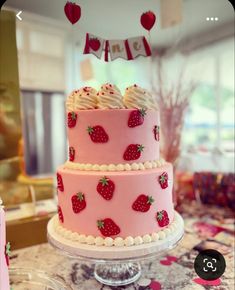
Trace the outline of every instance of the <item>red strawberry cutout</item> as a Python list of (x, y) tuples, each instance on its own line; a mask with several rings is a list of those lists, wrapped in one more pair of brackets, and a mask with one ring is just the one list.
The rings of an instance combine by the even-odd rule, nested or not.
[(106, 177), (104, 177), (100, 179), (98, 184), (97, 187), (97, 191), (104, 199), (109, 200), (113, 197), (113, 194), (115, 189), (115, 185), (113, 181)]
[(150, 284), (149, 287), (151, 290), (161, 290), (162, 288), (160, 282), (156, 281), (153, 280)]
[(57, 175), (57, 185), (58, 191), (59, 189), (62, 193), (64, 191), (64, 187), (62, 177), (58, 172)]
[(219, 278), (214, 280), (210, 280), (210, 281), (199, 278), (194, 278), (193, 281), (198, 284), (200, 285), (211, 286), (219, 286), (221, 283), (221, 279)]
[(160, 127), (157, 125), (155, 125), (153, 131), (155, 140), (158, 141), (160, 140)]
[(7, 266), (9, 267), (10, 263), (11, 248), (11, 246), (9, 242), (5, 245), (5, 257)]
[(86, 208), (86, 204), (85, 195), (81, 192), (78, 193), (74, 195), (73, 195), (71, 199), (72, 203), (73, 212), (77, 214), (78, 213), (85, 209)]
[(89, 46), (92, 50), (97, 51), (99, 50), (101, 44), (99, 40), (100, 39), (95, 38), (91, 38), (90, 40), (89, 38)]
[(166, 256), (165, 259), (160, 260), (160, 263), (163, 265), (168, 266), (170, 266), (174, 263), (172, 262), (176, 262), (178, 259), (177, 257), (173, 256)]
[(73, 24), (74, 24), (79, 21), (79, 20), (81, 16), (81, 10), (80, 6), (75, 3), (71, 2), (68, 1), (64, 7), (64, 10), (65, 14), (70, 22)]
[(141, 20), (140, 18), (141, 24), (146, 30), (150, 31), (154, 25), (156, 20), (156, 16), (155, 15), (152, 11), (147, 11), (149, 12), (146, 12), (141, 15)]
[(162, 173), (159, 177), (159, 182), (162, 189), (164, 189), (168, 187), (168, 176), (167, 172)]
[(64, 219), (62, 210), (60, 206), (58, 206), (58, 213), (59, 221), (62, 223), (64, 223)]
[(98, 220), (97, 223), (98, 228), (103, 236), (108, 237), (114, 236), (119, 234), (120, 233), (120, 229), (118, 225), (116, 225), (116, 224), (113, 220), (109, 218), (106, 218), (102, 220)]
[(140, 110), (135, 110), (131, 112), (128, 120), (128, 126), (132, 128), (133, 127), (139, 126), (143, 124), (144, 122), (144, 118), (146, 114), (146, 110), (144, 109), (138, 109)]
[(99, 125), (92, 127), (88, 127), (88, 129), (87, 130), (89, 135), (91, 139), (94, 143), (104, 143), (108, 142), (109, 138), (103, 127)]
[(179, 259), (178, 258), (174, 256), (166, 256), (166, 259), (171, 260), (169, 261), (175, 262)]
[(68, 115), (68, 127), (71, 128), (75, 127), (76, 126), (77, 118), (77, 114), (74, 112), (69, 112)]
[(139, 159), (144, 148), (144, 146), (139, 144), (130, 144), (125, 151), (123, 156), (124, 160), (128, 161), (133, 160)]
[(165, 210), (161, 210), (163, 211), (157, 212), (156, 217), (158, 224), (160, 227), (164, 227), (168, 225), (169, 223), (169, 219), (168, 214)]
[(75, 158), (75, 151), (74, 147), (69, 147), (69, 161), (73, 162)]
[(160, 260), (160, 263), (165, 266), (169, 266), (173, 264), (172, 263), (171, 261), (166, 259), (167, 260)]
[(133, 204), (132, 207), (133, 210), (143, 212), (147, 212), (150, 208), (150, 207), (154, 201), (154, 200), (151, 196), (147, 196), (147, 195), (142, 194), (140, 195), (139, 195)]

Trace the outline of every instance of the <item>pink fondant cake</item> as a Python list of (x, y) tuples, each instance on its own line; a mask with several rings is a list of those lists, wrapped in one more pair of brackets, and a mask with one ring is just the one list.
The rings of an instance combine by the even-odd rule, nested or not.
[[(77, 119), (76, 124), (73, 128), (68, 128), (68, 134), (69, 146), (75, 151), (73, 162), (96, 164), (100, 165), (105, 164), (111, 164), (128, 163), (129, 161), (123, 159), (123, 155), (126, 149), (128, 144), (137, 144), (144, 145), (144, 149), (138, 159), (138, 162), (144, 162), (159, 159), (159, 143), (154, 138), (153, 129), (155, 124), (159, 126), (159, 116), (158, 111), (149, 110), (145, 116), (143, 124), (135, 128), (128, 127), (128, 119), (133, 109), (117, 109), (113, 110), (98, 109), (94, 110), (84, 110), (76, 111)], [(101, 126), (108, 137), (108, 142), (95, 142), (91, 140), (92, 134), (95, 134), (95, 130), (96, 126)], [(90, 135), (89, 132), (89, 127), (90, 129)]]
[(153, 97), (146, 91), (135, 85), (127, 88), (124, 97), (116, 86), (109, 84), (104, 84), (98, 92), (92, 88), (88, 87), (75, 91), (68, 97), (66, 105), (67, 111), (67, 122), (69, 146), (69, 160), (63, 165), (59, 167), (57, 172), (58, 192), (58, 215), (59, 221), (56, 225), (58, 232), (81, 243), (94, 244), (101, 246), (128, 246), (154, 241), (164, 236), (163, 229), (171, 230), (170, 226), (174, 220), (174, 210), (172, 198), (173, 171), (172, 165), (159, 158), (159, 132), (160, 128), (159, 119), (159, 113)]
[(3, 290), (8, 290), (10, 289), (9, 282), (9, 278), (8, 269), (9, 261), (8, 252), (9, 244), (6, 244), (6, 232), (5, 215), (4, 208), (3, 210), (1, 199), (0, 200), (0, 289)]

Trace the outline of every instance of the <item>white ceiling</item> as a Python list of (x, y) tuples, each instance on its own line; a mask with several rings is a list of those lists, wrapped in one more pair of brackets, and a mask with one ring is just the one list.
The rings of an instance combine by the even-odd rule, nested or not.
[[(104, 38), (113, 39), (123, 38), (146, 34), (146, 32), (141, 26), (139, 22), (140, 16), (143, 12), (150, 10), (154, 11), (158, 18), (157, 23), (151, 33), (152, 43), (159, 47), (171, 46), (175, 43), (196, 36), (218, 30), (226, 25), (232, 25), (234, 20), (234, 10), (228, 0), (183, 0), (183, 20), (182, 24), (169, 28), (163, 30), (160, 26), (160, 0), (79, 0), (74, 1), (82, 7), (82, 16), (79, 22), (72, 28), (78, 30), (78, 34), (88, 32), (95, 34)], [(64, 22), (67, 22), (63, 9), (66, 2), (65, 0), (7, 0), (4, 5), (17, 9), (34, 13)], [(206, 17), (218, 17), (219, 21), (206, 21)]]

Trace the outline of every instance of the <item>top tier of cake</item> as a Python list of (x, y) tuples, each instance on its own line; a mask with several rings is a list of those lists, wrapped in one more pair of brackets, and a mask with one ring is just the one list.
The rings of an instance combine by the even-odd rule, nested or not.
[(69, 161), (74, 163), (83, 164), (88, 169), (97, 168), (103, 165), (104, 169), (108, 168), (112, 169), (130, 164), (135, 167), (151, 167), (151, 164), (159, 159), (159, 113), (153, 98), (148, 92), (135, 85), (126, 89), (125, 95), (123, 97), (117, 87), (110, 84), (104, 84), (99, 92), (89, 86), (73, 92), (68, 98), (66, 103), (67, 115), (67, 122), (69, 146)]

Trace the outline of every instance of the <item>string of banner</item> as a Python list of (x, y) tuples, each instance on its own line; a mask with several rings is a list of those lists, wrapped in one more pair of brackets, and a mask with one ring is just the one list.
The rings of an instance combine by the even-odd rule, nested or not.
[[(94, 35), (90, 33), (86, 33), (86, 39), (83, 54), (92, 54), (101, 60), (104, 50), (104, 60), (107, 62), (111, 60), (112, 61), (118, 58), (122, 58), (129, 61), (134, 59), (139, 56), (143, 56), (147, 57), (152, 55), (150, 44), (144, 36), (134, 37), (121, 40), (112, 40), (104, 39), (98, 36)], [(79, 21), (81, 17), (81, 8), (78, 4), (68, 1), (64, 7), (64, 11), (67, 18), (70, 22), (73, 25)], [(149, 33), (150, 38), (150, 31), (153, 27), (156, 21), (156, 16), (151, 10), (142, 14), (140, 18), (140, 23)]]

